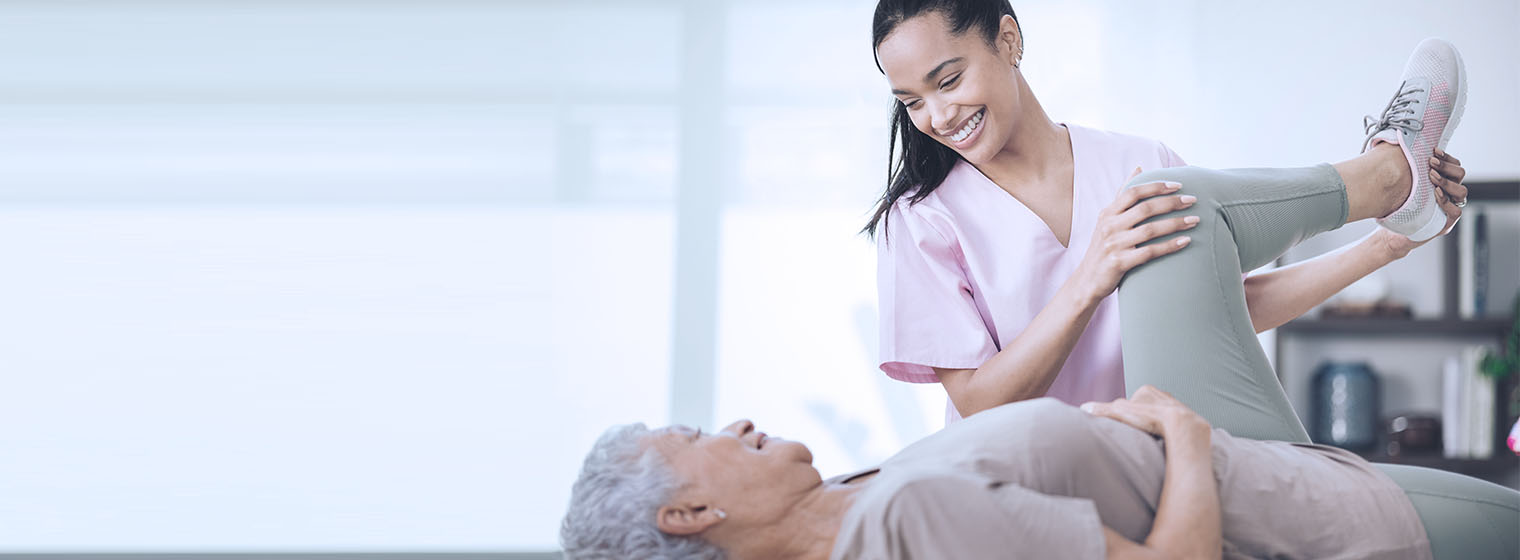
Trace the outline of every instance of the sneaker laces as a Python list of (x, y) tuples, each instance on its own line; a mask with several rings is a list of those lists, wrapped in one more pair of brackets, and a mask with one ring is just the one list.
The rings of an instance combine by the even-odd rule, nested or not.
[(1406, 81), (1401, 83), (1399, 90), (1391, 100), (1382, 112), (1381, 118), (1375, 120), (1371, 115), (1364, 116), (1364, 131), (1367, 135), (1361, 151), (1366, 150), (1376, 135), (1386, 130), (1394, 128), (1413, 134), (1423, 129), (1423, 121), (1414, 117), (1414, 109), (1409, 106), (1417, 100), (1412, 95), (1424, 91), (1423, 88), (1411, 86)]

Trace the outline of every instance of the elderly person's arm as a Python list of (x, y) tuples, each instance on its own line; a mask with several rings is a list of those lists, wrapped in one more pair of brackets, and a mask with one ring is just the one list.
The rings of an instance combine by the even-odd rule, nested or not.
[(1093, 414), (1110, 418), (1162, 437), (1165, 441), (1166, 465), (1162, 493), (1151, 531), (1143, 543), (1134, 543), (1111, 529), (1105, 528), (1108, 558), (1219, 559), (1222, 553), (1221, 507), (1212, 462), (1211, 428), (1208, 422), (1171, 396), (1151, 386), (1145, 386), (1136, 391), (1133, 399), (1118, 399), (1109, 403), (1089, 403), (1082, 408)]

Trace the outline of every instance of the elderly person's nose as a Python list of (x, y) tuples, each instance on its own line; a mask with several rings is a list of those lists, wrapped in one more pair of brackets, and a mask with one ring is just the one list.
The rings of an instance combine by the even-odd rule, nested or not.
[(747, 419), (741, 419), (731, 424), (724, 428), (724, 431), (730, 432), (738, 436), (743, 436), (754, 430), (754, 426), (753, 422)]

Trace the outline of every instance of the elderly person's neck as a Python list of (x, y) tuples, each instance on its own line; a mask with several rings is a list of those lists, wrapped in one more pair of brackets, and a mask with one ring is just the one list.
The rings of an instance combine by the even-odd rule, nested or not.
[[(658, 532), (678, 539), (671, 546), (701, 543), (719, 548), (730, 558), (827, 558), (852, 497), (862, 483), (859, 477), (851, 484), (825, 482), (812, 464), (812, 452), (802, 443), (769, 436), (747, 420), (741, 420), (711, 434), (679, 425), (655, 431), (639, 440), (655, 455), (673, 483), (656, 509), (655, 524)], [(699, 555), (695, 553), (676, 551), (669, 555)]]
[(821, 484), (800, 495), (756, 497), (758, 502), (772, 502), (755, 508), (738, 507), (700, 533), (702, 538), (724, 550), (728, 557), (735, 560), (781, 558), (826, 559), (830, 556), (844, 516), (861, 484)]

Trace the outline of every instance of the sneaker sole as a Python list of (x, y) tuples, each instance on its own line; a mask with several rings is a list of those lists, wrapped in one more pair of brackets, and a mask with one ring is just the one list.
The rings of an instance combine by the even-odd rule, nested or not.
[[(1465, 64), (1459, 51), (1453, 47), (1452, 51), (1457, 63), (1457, 95), (1452, 112), (1437, 144), (1437, 148), (1445, 152), (1448, 141), (1459, 125), (1464, 112), (1467, 95)], [(1422, 242), (1439, 235), (1446, 225), (1446, 214), (1437, 206), (1438, 211), (1433, 213), (1430, 220), (1415, 232), (1407, 236), (1413, 241)]]

